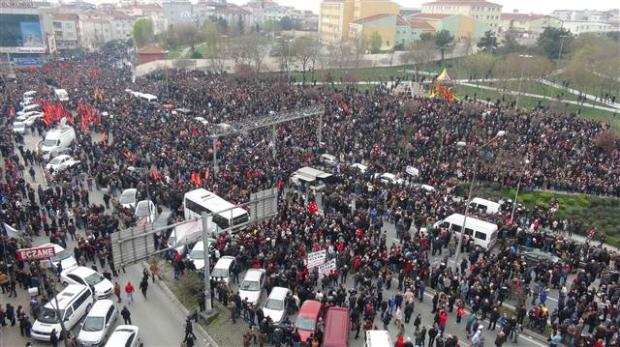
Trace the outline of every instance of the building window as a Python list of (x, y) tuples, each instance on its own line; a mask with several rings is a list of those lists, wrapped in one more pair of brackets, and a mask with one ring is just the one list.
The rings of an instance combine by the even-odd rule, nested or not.
[(61, 29), (62, 27), (62, 23), (60, 22), (53, 22), (53, 27), (56, 29)]

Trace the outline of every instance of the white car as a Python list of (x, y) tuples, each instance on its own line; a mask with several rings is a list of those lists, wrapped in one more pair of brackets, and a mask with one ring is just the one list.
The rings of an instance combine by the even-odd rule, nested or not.
[(247, 297), (247, 302), (252, 304), (256, 307), (260, 300), (260, 298), (264, 284), (266, 275), (266, 271), (263, 269), (249, 269), (246, 273), (242, 282), (239, 287), (239, 295), (242, 300), (245, 300)]
[(137, 193), (137, 189), (134, 188), (124, 189), (119, 199), (119, 203), (125, 208), (130, 209), (134, 209), (136, 206), (137, 201), (136, 198)]
[(21, 134), (25, 134), (26, 130), (26, 126), (25, 122), (15, 121), (14, 121), (12, 125), (12, 129), (14, 133)]
[(361, 174), (365, 174), (368, 168), (369, 167), (365, 165), (360, 163), (354, 163), (350, 165), (351, 168), (355, 170), (358, 170)]
[(80, 163), (80, 161), (74, 159), (69, 155), (65, 154), (61, 154), (53, 158), (46, 166), (47, 171), (59, 172), (74, 166)]
[(157, 210), (154, 204), (151, 200), (142, 200), (137, 203), (134, 214), (138, 221), (138, 225), (145, 225), (153, 223), (157, 217)]
[(286, 314), (287, 305), (286, 304), (286, 300), (287, 296), (290, 292), (289, 288), (279, 287), (273, 287), (269, 296), (265, 302), (263, 306), (263, 310), (265, 317), (270, 317), (274, 324), (276, 324), (282, 321)]
[(194, 117), (194, 121), (195, 120), (201, 123), (206, 126), (209, 124), (207, 120), (203, 117)]
[(385, 173), (381, 174), (377, 173), (374, 176), (375, 179), (379, 179), (382, 183), (386, 184), (399, 185), (403, 184), (404, 180), (391, 173)]
[(55, 244), (50, 243), (47, 243), (39, 246), (40, 247), (53, 247), (55, 251), (55, 256), (49, 259), (50, 264), (57, 268), (60, 263), (63, 270), (69, 269), (78, 265), (76, 260), (69, 251), (65, 250), (62, 246)]
[(115, 323), (118, 317), (118, 311), (112, 300), (98, 300), (93, 305), (82, 324), (77, 338), (81, 346), (102, 346), (104, 343), (108, 335), (112, 330)]
[[(205, 263), (205, 258), (204, 245), (203, 241), (198, 241), (194, 246), (190, 252), (188, 257), (193, 263), (197, 271), (204, 269)], [(216, 240), (212, 238), (208, 238), (208, 243), (209, 253), (213, 251), (213, 245), (215, 244)], [(217, 259), (217, 254), (216, 257)]]
[(139, 347), (143, 345), (140, 337), (139, 330), (138, 326), (128, 325), (119, 325), (110, 336), (104, 347)]
[(32, 121), (30, 122), (34, 123), (34, 120), (38, 118), (43, 118), (44, 116), (45, 115), (41, 112), (37, 111), (27, 111), (29, 112), (25, 112), (20, 115), (19, 115), (15, 118), (20, 121), (26, 121), (31, 118), (32, 118)]
[(87, 285), (93, 290), (95, 298), (99, 299), (108, 297), (113, 294), (113, 284), (101, 274), (87, 267), (80, 266), (64, 270), (61, 274), (61, 281), (64, 285), (71, 284)]
[(35, 123), (36, 119), (39, 119), (44, 117), (43, 113), (39, 114), (32, 115), (26, 119), (25, 118), (24, 122), (27, 126), (31, 126)]

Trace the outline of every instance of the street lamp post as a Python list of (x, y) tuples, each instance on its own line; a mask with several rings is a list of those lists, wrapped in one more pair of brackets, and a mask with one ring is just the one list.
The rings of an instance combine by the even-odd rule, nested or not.
[(521, 171), (519, 175), (516, 191), (515, 196), (513, 203), (513, 207), (511, 213), (511, 220), (513, 224), (514, 222), (514, 217), (516, 209), (518, 196), (520, 191), (520, 187), (522, 179), (522, 177), (526, 170), (529, 163), (530, 163), (529, 159), (525, 158), (523, 168)]
[[(469, 205), (472, 198), (474, 183), (475, 185), (475, 178), (477, 174), (478, 164), (477, 166), (477, 161), (474, 161), (474, 168), (472, 176), (469, 185), (469, 190), (467, 199), (466, 204), (466, 208), (464, 214), (463, 223), (460, 237), (458, 237), (458, 242), (455, 255), (455, 263), (458, 268), (461, 252), (462, 243), (466, 226), (466, 222), (468, 217), (469, 209)], [(476, 148), (469, 151), (466, 160), (469, 164), (469, 160), (473, 151), (478, 151), (483, 149), (500, 138), (506, 136), (506, 131), (500, 130), (492, 139), (480, 146)], [(457, 142), (457, 146), (461, 147), (465, 147), (468, 145), (463, 141)]]
[[(521, 64), (521, 73), (519, 81), (518, 92), (516, 100), (516, 104), (515, 106), (518, 110), (519, 106), (520, 97), (522, 90), (522, 84), (524, 76), (525, 68), (526, 65), (523, 61)], [(519, 57), (522, 58), (528, 59), (533, 57), (532, 55), (528, 55), (520, 54)]]

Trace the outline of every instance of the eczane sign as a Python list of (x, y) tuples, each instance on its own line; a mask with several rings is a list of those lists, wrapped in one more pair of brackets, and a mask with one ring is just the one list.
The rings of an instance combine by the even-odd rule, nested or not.
[(30, 248), (18, 249), (17, 252), (16, 257), (18, 260), (25, 261), (35, 260), (48, 259), (56, 255), (55, 250), (51, 245), (47, 247), (42, 247)]

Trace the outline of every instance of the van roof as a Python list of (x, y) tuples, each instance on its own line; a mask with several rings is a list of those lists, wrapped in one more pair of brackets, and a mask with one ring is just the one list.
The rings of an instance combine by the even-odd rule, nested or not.
[(269, 298), (285, 298), (286, 296), (290, 291), (288, 288), (280, 287), (273, 287), (269, 295)]
[(64, 127), (60, 127), (54, 128), (52, 129), (47, 132), (45, 138), (47, 138), (60, 137), (63, 133), (72, 131), (73, 129), (72, 127), (68, 126), (62, 126)]
[[(498, 229), (497, 225), (492, 223), (488, 222), (469, 216), (467, 218), (465, 227), (470, 229), (479, 230), (487, 232), (494, 232)], [(463, 223), (464, 215), (460, 214), (452, 214), (443, 220), (453, 224), (462, 225)]]
[(472, 203), (482, 204), (490, 207), (492, 206), (498, 208), (500, 207), (500, 204), (496, 202), (482, 198), (476, 197), (471, 200)]
[(323, 342), (323, 347), (330, 347), (341, 346), (348, 342), (348, 335), (349, 313), (347, 308), (339, 307), (331, 307), (327, 313), (325, 324), (325, 332)]
[(91, 309), (87, 314), (87, 316), (95, 317), (99, 317), (104, 316), (106, 315), (110, 307), (114, 305), (113, 301), (108, 299), (105, 299), (101, 300), (96, 300)]
[[(61, 291), (61, 292), (57, 294), (56, 298), (58, 302), (58, 309), (64, 310), (71, 302), (73, 298), (77, 295), (88, 289), (89, 288), (83, 285), (74, 284), (70, 284)], [(51, 300), (44, 306), (52, 309), (56, 307), (55, 300)]]
[(234, 257), (230, 256), (222, 256), (217, 262), (214, 268), (228, 269), (232, 263), (235, 259)]

